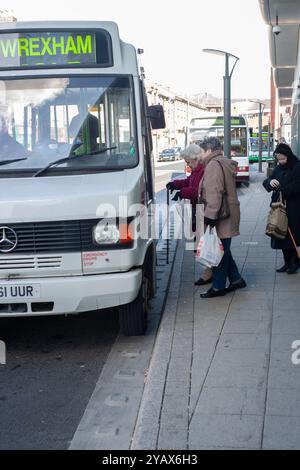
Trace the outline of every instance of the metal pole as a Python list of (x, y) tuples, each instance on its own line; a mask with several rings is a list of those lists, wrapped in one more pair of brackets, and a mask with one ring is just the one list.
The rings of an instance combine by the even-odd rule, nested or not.
[(170, 193), (168, 188), (167, 190), (167, 256), (166, 263), (168, 266), (169, 262), (169, 222), (169, 215), (170, 198)]
[(69, 120), (69, 111), (68, 104), (66, 104), (66, 117), (67, 133), (67, 139), (69, 144), (70, 142), (70, 136), (69, 123), (70, 125)]
[(28, 106), (27, 106), (25, 107), (24, 108), (24, 129), (23, 144), (26, 150), (28, 150)]
[(231, 159), (231, 85), (231, 78), (229, 72), (229, 56), (227, 53), (225, 56), (225, 65), (224, 88), (224, 155)]
[(271, 139), (270, 124), (271, 126), (270, 122), (270, 118), (269, 116), (268, 125), (268, 159), (269, 161), (271, 150)]
[(262, 103), (259, 103), (259, 171), (261, 174), (263, 170), (262, 169)]
[(190, 112), (189, 111), (189, 95), (187, 98), (187, 119), (186, 136), (186, 148), (189, 144), (189, 128), (190, 124), (189, 119)]

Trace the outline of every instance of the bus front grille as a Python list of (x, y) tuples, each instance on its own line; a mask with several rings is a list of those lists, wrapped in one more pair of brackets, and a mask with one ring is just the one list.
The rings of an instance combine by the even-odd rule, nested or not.
[(18, 270), (40, 269), (53, 268), (60, 268), (62, 264), (62, 256), (52, 256), (48, 257), (44, 256), (25, 257), (15, 257), (1, 256), (0, 254), (0, 272)]
[[(94, 245), (92, 235), (93, 227), (100, 221), (98, 220), (89, 220), (42, 222), (28, 223), (2, 224), (2, 227), (7, 227), (14, 230), (17, 235), (18, 240), (17, 245), (11, 252), (6, 254), (8, 259), (12, 255), (21, 254), (36, 255), (44, 253), (57, 253), (72, 252), (91, 251), (99, 248)], [(29, 264), (30, 260), (27, 260), (25, 264)], [(0, 258), (2, 254), (0, 245)], [(31, 262), (35, 262), (32, 257)]]

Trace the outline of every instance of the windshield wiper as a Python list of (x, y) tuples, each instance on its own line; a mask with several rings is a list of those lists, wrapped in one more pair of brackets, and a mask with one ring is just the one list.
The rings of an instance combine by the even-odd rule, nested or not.
[[(78, 156), (74, 155), (66, 157), (61, 158), (48, 164), (48, 165), (43, 168), (42, 168), (32, 175), (33, 177), (37, 177), (44, 173), (49, 169), (54, 166), (62, 164), (67, 162), (85, 157), (85, 158), (89, 155), (93, 155), (94, 153), (89, 153), (87, 154), (80, 155)], [(97, 154), (105, 153), (106, 151), (114, 149), (118, 147), (111, 147), (109, 148), (105, 148), (95, 152), (96, 155)]]
[(0, 161), (0, 166), (6, 165), (12, 163), (18, 162), (20, 161), (27, 160), (27, 158), (18, 158), (20, 159), (16, 159), (6, 160)]

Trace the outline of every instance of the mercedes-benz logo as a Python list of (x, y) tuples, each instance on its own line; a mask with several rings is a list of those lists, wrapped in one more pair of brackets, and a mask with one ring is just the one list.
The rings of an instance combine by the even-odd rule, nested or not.
[(8, 227), (4, 226), (0, 228), (0, 252), (4, 253), (8, 253), (13, 251), (16, 247), (18, 243), (18, 237), (16, 232), (12, 229)]

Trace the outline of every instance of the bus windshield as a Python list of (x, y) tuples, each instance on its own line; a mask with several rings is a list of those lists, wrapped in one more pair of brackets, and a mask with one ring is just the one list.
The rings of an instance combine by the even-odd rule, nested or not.
[[(251, 136), (250, 140), (251, 150), (253, 152), (259, 152), (259, 138), (253, 138)], [(269, 148), (269, 143), (268, 138), (267, 138), (263, 136), (262, 139), (262, 151), (264, 152), (268, 152)], [(270, 138), (270, 151), (272, 154), (273, 150), (273, 138)]]
[(0, 175), (4, 176), (8, 172), (19, 172), (31, 174), (64, 157), (72, 157), (61, 165), (50, 167), (49, 174), (61, 171), (68, 172), (104, 171), (108, 169), (120, 170), (136, 166), (138, 161), (137, 149), (135, 141), (135, 126), (133, 108), (133, 91), (131, 79), (126, 76), (74, 76), (70, 77), (33, 78), (6, 80), (0, 80)]
[[(236, 127), (231, 129), (231, 156), (247, 156), (247, 127)], [(224, 127), (209, 127), (207, 128), (190, 128), (190, 141), (195, 142), (200, 141), (207, 137), (213, 136), (218, 137), (222, 144), (224, 143)]]

